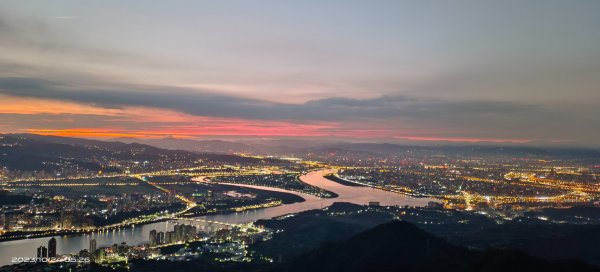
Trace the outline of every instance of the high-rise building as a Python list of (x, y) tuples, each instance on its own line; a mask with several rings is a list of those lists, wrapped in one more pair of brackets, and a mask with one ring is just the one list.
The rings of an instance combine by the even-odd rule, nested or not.
[(197, 231), (197, 227), (192, 225), (184, 225), (184, 236), (183, 240), (191, 240), (196, 237)]
[(161, 244), (165, 243), (165, 233), (161, 231), (157, 233), (157, 244)]
[(175, 225), (174, 229), (175, 237), (175, 241), (173, 242), (178, 242), (184, 240), (183, 233), (184, 235), (184, 225), (180, 224), (176, 225)]
[(192, 232), (192, 238), (196, 238), (196, 237), (198, 233), (198, 231), (197, 226), (192, 226), (191, 230)]
[(157, 245), (157, 231), (155, 230), (151, 230), (149, 234), (150, 245), (153, 246)]
[(97, 243), (95, 239), (91, 239), (89, 243), (89, 250), (90, 254), (94, 254), (96, 251), (97, 247)]
[(48, 242), (48, 257), (53, 258), (57, 257), (57, 241), (53, 236)]
[(48, 256), (47, 248), (44, 246), (40, 246), (39, 248), (38, 246), (37, 253), (37, 258), (47, 258)]
[(73, 223), (73, 216), (71, 212), (63, 212), (65, 211), (61, 212), (61, 228), (64, 229), (68, 229), (72, 227)]
[(175, 236), (175, 232), (173, 231), (169, 231), (165, 233), (165, 243), (168, 244), (176, 242)]

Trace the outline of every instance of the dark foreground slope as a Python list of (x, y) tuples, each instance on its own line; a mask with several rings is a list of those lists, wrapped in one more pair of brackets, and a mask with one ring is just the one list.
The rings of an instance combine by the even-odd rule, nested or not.
[(476, 251), (453, 245), (441, 239), (435, 237), (409, 223), (400, 221), (392, 221), (361, 233), (347, 240), (331, 243), (311, 251), (298, 257), (293, 260), (278, 267), (273, 271), (342, 271), (346, 272), (383, 271), (513, 271), (600, 271), (599, 269), (580, 262), (569, 262), (547, 261), (533, 257), (521, 251), (501, 250)]
[[(223, 272), (325, 272), (367, 272), (408, 271), (415, 272), (432, 271), (501, 272), (542, 271), (546, 272), (565, 271), (585, 272), (590, 271), (600, 271), (600, 269), (578, 261), (550, 261), (533, 257), (521, 251), (509, 250), (489, 250), (485, 251), (471, 250), (460, 246), (456, 246), (429, 234), (410, 223), (403, 221), (393, 221), (375, 227), (360, 233), (350, 238), (329, 243), (278, 264), (257, 260), (250, 262), (222, 262), (214, 259), (215, 254), (201, 254), (198, 258), (176, 262), (165, 260), (133, 260), (129, 269), (120, 269), (112, 270), (108, 267), (88, 266), (78, 271), (97, 271), (168, 272), (200, 271)], [(42, 264), (25, 264), (25, 269), (20, 271), (38, 271), (34, 268), (44, 268)], [(65, 269), (57, 271), (68, 271)]]

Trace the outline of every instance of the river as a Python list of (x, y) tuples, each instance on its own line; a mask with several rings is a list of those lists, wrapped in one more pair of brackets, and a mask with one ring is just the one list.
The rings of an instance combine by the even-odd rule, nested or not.
[[(435, 199), (425, 198), (417, 198), (367, 187), (354, 187), (342, 185), (324, 178), (324, 174), (330, 173), (331, 170), (318, 170), (306, 174), (300, 177), (300, 181), (338, 194), (338, 198), (324, 199), (310, 195), (271, 187), (222, 183), (228, 185), (295, 194), (305, 199), (304, 202), (282, 205), (275, 207), (228, 214), (203, 216), (198, 218), (202, 219), (235, 224), (253, 222), (260, 219), (266, 219), (282, 215), (327, 207), (335, 202), (347, 202), (364, 205), (371, 201), (379, 201), (381, 205), (416, 206), (424, 206), (430, 201), (436, 201)], [(173, 223), (165, 221), (166, 222), (151, 223), (123, 229), (84, 234), (76, 234), (57, 236), (57, 254), (77, 253), (82, 249), (88, 249), (90, 239), (96, 239), (98, 247), (109, 246), (116, 243), (125, 242), (131, 246), (148, 242), (149, 232), (154, 229), (158, 231), (169, 231), (173, 229)], [(12, 257), (35, 257), (37, 248), (41, 245), (46, 246), (50, 237), (39, 238), (0, 242), (0, 265), (10, 265)], [(206, 182), (202, 176), (194, 179), (199, 182)]]

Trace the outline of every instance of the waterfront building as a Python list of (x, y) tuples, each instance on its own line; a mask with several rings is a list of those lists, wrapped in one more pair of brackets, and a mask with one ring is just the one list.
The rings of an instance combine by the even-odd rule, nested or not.
[(157, 239), (156, 237), (157, 243), (157, 244), (161, 244), (165, 243), (165, 233), (161, 231), (157, 233)]
[(91, 239), (90, 242), (89, 246), (89, 250), (90, 254), (94, 254), (96, 252), (97, 246), (97, 241), (95, 239)]
[(55, 238), (53, 237), (49, 240), (48, 245), (48, 257), (53, 258), (57, 257), (57, 242)]
[(157, 245), (157, 231), (155, 230), (151, 230), (149, 234), (149, 241), (151, 246), (153, 246)]
[(37, 258), (47, 258), (48, 256), (48, 252), (46, 247), (45, 246), (41, 246), (37, 248)]

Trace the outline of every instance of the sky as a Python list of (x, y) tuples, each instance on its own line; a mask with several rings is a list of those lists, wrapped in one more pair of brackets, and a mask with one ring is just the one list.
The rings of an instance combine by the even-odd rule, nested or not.
[(570, 145), (600, 147), (600, 22), (600, 1), (590, 0), (417, 1), (317, 0), (295, 1), (268, 0), (160, 1), (0, 1), (0, 132), (103, 138), (301, 137), (377, 141)]

